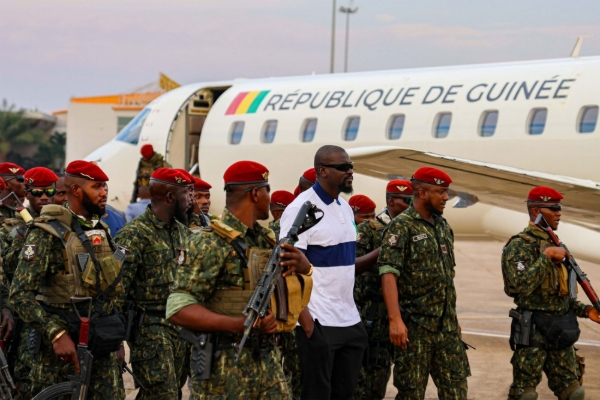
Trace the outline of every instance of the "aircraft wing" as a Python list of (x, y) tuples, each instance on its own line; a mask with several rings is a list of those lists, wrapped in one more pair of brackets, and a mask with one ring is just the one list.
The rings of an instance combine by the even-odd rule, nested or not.
[(565, 197), (563, 201), (563, 215), (562, 219), (600, 232), (600, 184), (592, 181), (515, 168), (404, 148), (388, 146), (367, 147), (348, 149), (348, 153), (355, 164), (355, 173), (386, 180), (397, 179), (409, 179), (418, 168), (426, 165), (442, 169), (450, 175), (453, 181), (451, 187), (461, 199), (456, 203), (459, 207), (473, 204), (478, 201), (495, 206), (521, 212), (525, 211), (525, 200), (529, 191), (536, 186), (549, 186), (561, 192)]

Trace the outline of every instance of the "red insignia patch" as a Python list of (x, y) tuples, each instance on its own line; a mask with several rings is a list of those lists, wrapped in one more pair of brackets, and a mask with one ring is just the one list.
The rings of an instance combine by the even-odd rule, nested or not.
[(92, 240), (93, 245), (101, 245), (102, 241), (103, 240), (99, 237), (101, 236), (94, 236)]

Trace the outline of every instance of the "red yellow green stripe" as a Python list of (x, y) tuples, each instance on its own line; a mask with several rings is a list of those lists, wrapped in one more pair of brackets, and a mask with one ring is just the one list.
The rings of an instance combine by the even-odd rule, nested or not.
[(229, 106), (225, 114), (227, 115), (238, 114), (248, 114), (255, 113), (262, 102), (267, 95), (271, 91), (267, 90), (267, 91), (242, 92), (237, 95)]

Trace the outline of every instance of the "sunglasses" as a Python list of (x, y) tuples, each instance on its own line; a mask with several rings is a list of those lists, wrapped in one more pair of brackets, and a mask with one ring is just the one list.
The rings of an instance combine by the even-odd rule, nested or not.
[(49, 197), (54, 197), (56, 194), (57, 190), (54, 188), (50, 189), (31, 189), (29, 192), (32, 196), (37, 198), (41, 197), (44, 193)]
[(246, 189), (244, 192), (245, 193), (247, 193), (255, 189), (259, 189), (265, 187), (267, 188), (267, 192), (270, 193), (270, 184), (266, 183), (268, 184), (259, 185), (251, 188)]
[(562, 206), (560, 205), (554, 205), (550, 206), (537, 206), (533, 208), (544, 209), (548, 209), (555, 212), (559, 212), (562, 211)]
[(322, 167), (333, 168), (339, 171), (346, 172), (347, 172), (352, 169), (353, 171), (354, 167), (354, 162), (349, 162), (351, 163), (331, 164), (320, 164), (318, 165)]
[(407, 205), (412, 205), (413, 203), (414, 198), (412, 196), (408, 197), (403, 197), (389, 196), (392, 198), (396, 199), (400, 199), (404, 201)]
[(16, 176), (18, 177), (7, 178), (9, 179), (4, 179), (5, 182), (9, 182), (11, 180), (15, 179), (20, 183), (24, 183), (24, 177), (20, 176)]

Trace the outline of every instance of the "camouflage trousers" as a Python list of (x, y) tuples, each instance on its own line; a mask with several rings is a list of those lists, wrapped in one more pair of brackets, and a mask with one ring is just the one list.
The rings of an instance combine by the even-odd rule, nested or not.
[(291, 396), (292, 400), (298, 400), (300, 399), (302, 387), (301, 382), (301, 378), (299, 358), (295, 335), (295, 330), (288, 333), (280, 333), (280, 339), (283, 369)]
[(234, 361), (235, 349), (222, 350), (220, 356), (214, 358), (210, 379), (201, 382), (192, 376), (192, 393), (191, 400), (224, 400), (251, 399), (284, 400), (289, 399), (289, 394), (283, 370), (281, 364), (281, 354), (278, 348), (273, 345), (271, 349), (257, 361), (252, 358), (252, 350), (245, 347), (238, 361)]
[(28, 400), (32, 398), (31, 391), (30, 371), (33, 360), (33, 356), (29, 353), (27, 345), (27, 338), (30, 330), (29, 326), (22, 324), (19, 334), (18, 341), (17, 356), (14, 362), (14, 369), (13, 378), (16, 388), (15, 400)]
[(134, 373), (145, 389), (140, 388), (135, 399), (168, 400), (182, 398), (181, 389), (184, 385), (189, 374), (189, 366), (190, 346), (178, 336), (179, 329), (159, 317), (151, 317), (146, 314), (143, 324), (136, 337), (130, 345), (130, 362)]
[[(548, 348), (545, 350), (538, 348), (530, 347), (518, 349), (514, 352), (511, 362), (513, 366), (513, 387), (521, 388), (530, 387), (536, 387), (542, 381), (542, 371), (546, 374), (548, 381), (548, 386), (558, 398), (567, 398), (570, 393), (576, 389), (581, 374), (575, 348), (571, 345), (570, 347), (559, 349)], [(531, 340), (545, 345), (546, 341), (545, 337), (536, 331)]]
[[(87, 400), (125, 399), (125, 392), (122, 377), (115, 352), (108, 356), (98, 357), (94, 357), (92, 368)], [(44, 389), (52, 385), (63, 382), (68, 380), (68, 375), (75, 375), (75, 368), (71, 363), (67, 363), (59, 359), (55, 354), (52, 345), (43, 343), (39, 354), (32, 356), (33, 360), (30, 375), (32, 388), (31, 391), (33, 397)]]
[(470, 369), (466, 352), (458, 331), (448, 332), (432, 332), (411, 321), (408, 325), (409, 339), (408, 347), (405, 351), (399, 348), (394, 348), (394, 363), (393, 380), (394, 386), (398, 389), (397, 400), (403, 400), (424, 399), (427, 383), (430, 374), (438, 390), (438, 396), (440, 400), (467, 400), (467, 378), (470, 374)]
[(365, 303), (360, 310), (361, 319), (369, 336), (369, 345), (367, 353), (367, 366), (363, 365), (361, 369), (358, 382), (353, 399), (356, 400), (363, 400), (384, 399), (391, 372), (391, 368), (393, 347), (389, 339), (389, 325), (386, 308), (382, 298), (378, 298), (379, 301), (372, 300)]

